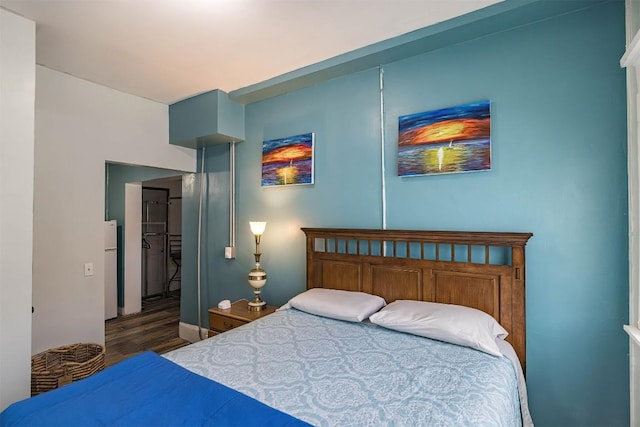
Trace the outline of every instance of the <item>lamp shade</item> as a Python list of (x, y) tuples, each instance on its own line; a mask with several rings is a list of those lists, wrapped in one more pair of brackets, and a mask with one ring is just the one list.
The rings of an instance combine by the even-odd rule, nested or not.
[(265, 230), (266, 226), (266, 222), (260, 222), (252, 221), (248, 224), (250, 224), (251, 231), (253, 235), (259, 236), (263, 234)]

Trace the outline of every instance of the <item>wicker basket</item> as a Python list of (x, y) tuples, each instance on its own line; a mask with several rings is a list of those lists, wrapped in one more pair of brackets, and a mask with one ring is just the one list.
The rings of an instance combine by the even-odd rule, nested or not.
[(47, 350), (31, 357), (31, 392), (32, 396), (57, 388), (61, 386), (87, 377), (103, 369), (104, 365), (105, 348), (97, 344), (80, 343)]

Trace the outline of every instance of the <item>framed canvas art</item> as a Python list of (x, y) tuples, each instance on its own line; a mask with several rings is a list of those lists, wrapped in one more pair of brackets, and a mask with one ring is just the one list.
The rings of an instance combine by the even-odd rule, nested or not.
[(410, 176), (470, 172), (491, 170), (491, 151), (490, 100), (476, 102), (398, 117), (399, 118), (398, 155), (398, 176)]
[(308, 133), (299, 135), (265, 141), (263, 142), (262, 151), (262, 177), (261, 184), (263, 187), (292, 185), (313, 184), (314, 180), (314, 169), (313, 165), (314, 145), (314, 133)]

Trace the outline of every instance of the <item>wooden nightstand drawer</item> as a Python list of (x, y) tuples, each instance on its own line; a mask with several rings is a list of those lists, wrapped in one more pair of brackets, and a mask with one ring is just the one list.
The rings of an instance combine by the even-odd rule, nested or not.
[(248, 322), (224, 316), (214, 313), (209, 313), (209, 328), (215, 331), (222, 332), (227, 331), (236, 327), (246, 324)]
[(233, 303), (229, 309), (209, 308), (209, 337), (214, 336), (218, 334), (246, 324), (276, 311), (277, 307), (266, 306), (260, 311), (249, 311), (248, 300), (240, 300)]

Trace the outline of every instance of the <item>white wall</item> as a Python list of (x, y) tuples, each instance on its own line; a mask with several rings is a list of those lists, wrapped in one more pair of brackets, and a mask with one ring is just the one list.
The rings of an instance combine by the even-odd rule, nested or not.
[[(32, 351), (36, 353), (45, 349), (77, 342), (104, 343), (103, 290), (104, 265), (102, 224), (105, 206), (105, 161), (124, 163), (193, 172), (196, 167), (196, 151), (168, 144), (168, 106), (117, 91), (42, 67), (36, 66), (36, 100), (34, 208), (33, 302), (35, 309), (33, 317)], [(95, 276), (84, 277), (83, 265), (93, 261)]]
[(124, 307), (121, 308), (121, 314), (126, 315), (141, 312), (141, 305), (142, 291), (141, 287), (142, 275), (141, 264), (142, 250), (141, 246), (142, 224), (142, 183), (125, 183), (125, 227), (123, 235), (125, 256), (124, 259)]
[(0, 273), (0, 411), (14, 401), (28, 397), (30, 393), (32, 249), (34, 125), (35, 70), (35, 23), (0, 9)]

